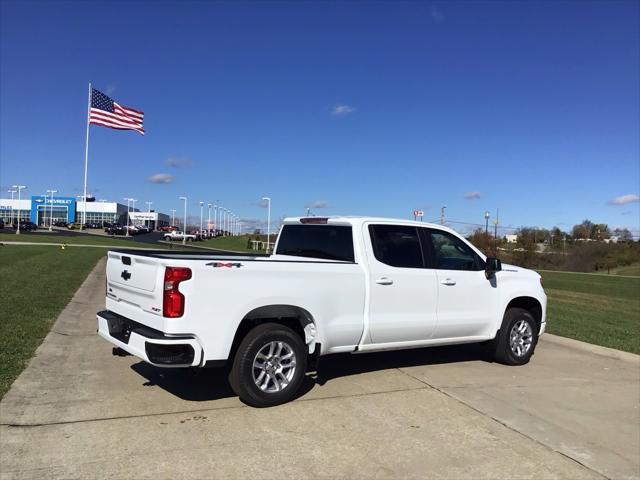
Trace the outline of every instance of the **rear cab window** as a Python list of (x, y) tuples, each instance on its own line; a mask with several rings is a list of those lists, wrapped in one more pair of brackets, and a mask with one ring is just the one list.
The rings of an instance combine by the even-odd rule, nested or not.
[(302, 225), (288, 224), (283, 226), (275, 254), (351, 262), (355, 262), (352, 227), (341, 225)]

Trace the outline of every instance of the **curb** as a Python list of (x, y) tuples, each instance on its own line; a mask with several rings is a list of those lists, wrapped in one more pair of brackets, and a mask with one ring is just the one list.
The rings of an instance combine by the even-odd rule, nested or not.
[(543, 333), (541, 340), (561, 346), (580, 351), (594, 354), (614, 359), (640, 364), (640, 356), (632, 353), (588, 343), (547, 333)]

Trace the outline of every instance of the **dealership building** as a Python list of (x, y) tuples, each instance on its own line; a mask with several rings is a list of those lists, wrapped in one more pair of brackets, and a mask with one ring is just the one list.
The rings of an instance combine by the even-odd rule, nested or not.
[[(51, 222), (81, 223), (85, 209), (85, 201), (78, 201), (72, 197), (40, 196), (31, 196), (31, 199), (0, 199), (0, 217), (6, 224), (15, 223), (19, 218), (22, 223), (30, 221), (40, 226), (48, 226)], [(143, 224), (153, 229), (168, 225), (170, 219), (168, 215), (154, 211), (142, 212), (137, 209), (129, 208), (125, 205), (116, 202), (98, 201), (87, 201), (86, 206), (86, 223), (101, 223), (105, 222), (126, 224), (128, 210), (131, 224), (138, 225)]]

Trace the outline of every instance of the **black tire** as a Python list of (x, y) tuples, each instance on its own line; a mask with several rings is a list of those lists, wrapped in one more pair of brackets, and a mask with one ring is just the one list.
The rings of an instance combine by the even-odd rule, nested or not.
[[(289, 328), (278, 323), (265, 323), (254, 328), (245, 336), (236, 352), (229, 377), (229, 381), (232, 388), (242, 401), (248, 405), (256, 407), (269, 407), (285, 403), (294, 398), (303, 383), (306, 371), (307, 359), (307, 351), (306, 346), (298, 334)], [(296, 364), (291, 378), (286, 386), (279, 391), (262, 391), (254, 379), (254, 361), (261, 350), (268, 347), (271, 342), (281, 342), (292, 350)], [(266, 380), (269, 385), (275, 388), (272, 380)]]
[[(495, 360), (506, 365), (523, 365), (528, 363), (535, 350), (538, 340), (539, 329), (535, 320), (531, 314), (526, 310), (519, 308), (510, 308), (505, 313), (501, 327), (493, 343)], [(511, 345), (511, 339), (512, 331), (516, 325), (522, 326), (526, 324), (523, 340), (529, 339), (530, 343), (528, 349), (524, 352), (524, 347), (520, 345), (520, 354), (518, 354), (518, 346), (515, 346), (516, 352)]]

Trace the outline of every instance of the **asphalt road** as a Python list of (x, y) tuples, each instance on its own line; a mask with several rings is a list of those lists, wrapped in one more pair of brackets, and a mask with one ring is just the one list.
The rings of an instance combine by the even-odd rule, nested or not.
[[(88, 233), (82, 232), (75, 230), (69, 230), (62, 228), (56, 228), (53, 233), (48, 231), (48, 229), (40, 229), (35, 231), (21, 232), (20, 240), (28, 241), (29, 236), (46, 235), (54, 235), (57, 237), (83, 237), (88, 235), (97, 234), (102, 235), (102, 231), (98, 230), (89, 230)], [(150, 232), (148, 233), (128, 237), (123, 235), (111, 236), (111, 238), (116, 238), (120, 240), (129, 240), (133, 242), (150, 243), (155, 243), (163, 238), (163, 232)], [(4, 233), (15, 233), (14, 229), (5, 228), (1, 231)]]
[(231, 391), (221, 370), (207, 370), (195, 376), (190, 371), (155, 369), (130, 357), (112, 357), (110, 345), (95, 335), (95, 312), (103, 306), (104, 264), (100, 263), (67, 306), (29, 365), (0, 404), (0, 478), (354, 478), (640, 478), (640, 357), (545, 334), (531, 363), (522, 367), (508, 367), (484, 361), (477, 348), (466, 346), (360, 355), (338, 355), (322, 359), (319, 376), (308, 378), (300, 398), (284, 406), (256, 410), (241, 404)]

